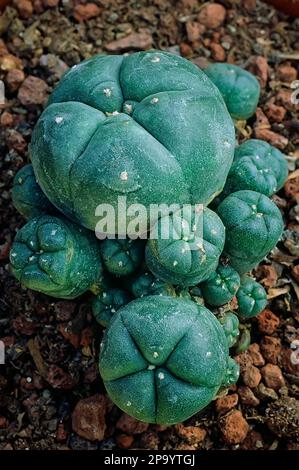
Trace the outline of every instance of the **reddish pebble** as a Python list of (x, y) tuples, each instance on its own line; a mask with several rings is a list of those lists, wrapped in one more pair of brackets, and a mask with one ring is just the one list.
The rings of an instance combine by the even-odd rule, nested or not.
[(12, 114), (6, 111), (5, 111), (1, 114), (0, 123), (2, 127), (10, 127), (12, 126), (14, 121), (13, 116)]
[(198, 16), (198, 21), (202, 24), (208, 28), (213, 28), (211, 29), (217, 28), (223, 24), (225, 20), (226, 14), (226, 9), (221, 5), (217, 3), (212, 3), (206, 5), (202, 7)]
[(79, 22), (86, 21), (90, 19), (98, 16), (101, 12), (101, 10), (96, 4), (92, 3), (87, 3), (85, 4), (79, 4), (75, 6), (73, 13), (74, 18)]
[(197, 444), (201, 442), (205, 439), (206, 435), (206, 430), (202, 428), (195, 426), (184, 426), (182, 423), (175, 425), (175, 429), (178, 435), (183, 438), (190, 444), (192, 445)]
[(191, 42), (198, 40), (205, 31), (205, 26), (195, 21), (187, 21), (186, 25), (186, 29), (188, 40)]
[(270, 336), (264, 336), (264, 337), (261, 342), (261, 350), (264, 357), (266, 361), (271, 363), (273, 364), (277, 364), (279, 356), (281, 352), (281, 340), (278, 338)]
[(261, 371), (267, 387), (271, 388), (275, 390), (278, 390), (285, 385), (285, 381), (282, 374), (281, 369), (276, 365), (270, 364), (268, 364), (262, 368)]
[(253, 391), (247, 386), (242, 386), (238, 387), (238, 393), (242, 404), (255, 407), (256, 406), (258, 406), (260, 402), (258, 398), (254, 395)]
[(238, 396), (235, 392), (234, 394), (228, 395), (218, 398), (215, 402), (215, 406), (216, 412), (220, 414), (220, 413), (223, 414), (229, 411), (233, 408), (238, 404)]
[(250, 71), (258, 77), (260, 82), (261, 87), (264, 88), (266, 85), (268, 80), (268, 76), (269, 70), (268, 63), (266, 58), (262, 56), (258, 56), (253, 59), (251, 67), (250, 66)]
[(23, 82), (25, 78), (25, 75), (23, 71), (19, 69), (13, 69), (8, 72), (8, 73), (5, 80), (9, 90), (13, 92), (17, 91), (20, 86)]
[(284, 186), (284, 188), (286, 196), (296, 202), (299, 201), (299, 176), (296, 176), (289, 179), (288, 179)]
[(15, 0), (14, 3), (18, 10), (19, 14), (22, 19), (27, 19), (31, 17), (33, 12), (33, 6), (31, 1), (29, 0)]
[(132, 446), (134, 441), (134, 437), (130, 435), (124, 434), (118, 434), (115, 439), (117, 444), (119, 448), (124, 449), (128, 449)]
[(122, 431), (127, 434), (140, 434), (144, 432), (148, 429), (149, 425), (148, 423), (145, 423), (138, 420), (130, 416), (125, 413), (123, 413), (119, 419), (116, 424), (116, 428)]
[(248, 347), (247, 352), (248, 354), (251, 358), (254, 366), (260, 367), (264, 365), (265, 365), (265, 361), (260, 351), (260, 348), (258, 344), (257, 343), (253, 343)]
[(183, 57), (187, 57), (192, 55), (193, 51), (192, 47), (188, 44), (183, 42), (180, 45), (180, 52)]
[(46, 82), (36, 77), (29, 75), (24, 81), (19, 89), (18, 94), (18, 98), (23, 105), (25, 106), (39, 104), (43, 104), (47, 97), (47, 93), (48, 87)]
[(253, 365), (249, 365), (241, 374), (244, 384), (251, 388), (253, 388), (257, 387), (261, 380), (261, 374), (258, 368)]
[(296, 68), (293, 67), (288, 64), (283, 64), (278, 67), (277, 72), (278, 78), (282, 81), (288, 83), (290, 83), (296, 80), (297, 78), (297, 72)]
[(4, 429), (7, 428), (8, 424), (8, 423), (7, 419), (3, 416), (0, 416), (0, 429)]
[(221, 62), (225, 61), (226, 55), (224, 48), (219, 44), (214, 42), (213, 41), (210, 45), (210, 48), (212, 56), (215, 61)]
[(247, 422), (242, 415), (241, 411), (237, 410), (232, 410), (220, 420), (220, 429), (222, 433), (224, 440), (229, 444), (238, 444), (244, 441), (246, 437), (249, 430), (249, 426)]
[(259, 314), (257, 318), (258, 322), (259, 331), (264, 334), (270, 335), (274, 333), (279, 325), (280, 322), (279, 319), (274, 313), (267, 309), (265, 309)]
[(273, 101), (269, 101), (266, 105), (265, 111), (268, 118), (271, 122), (281, 123), (284, 119), (286, 115), (287, 110), (282, 106), (276, 105)]
[(79, 436), (92, 441), (100, 441), (104, 438), (104, 434), (106, 429), (105, 417), (106, 409), (106, 398), (102, 395), (98, 394), (87, 398), (80, 400), (76, 405), (72, 415), (72, 428)]

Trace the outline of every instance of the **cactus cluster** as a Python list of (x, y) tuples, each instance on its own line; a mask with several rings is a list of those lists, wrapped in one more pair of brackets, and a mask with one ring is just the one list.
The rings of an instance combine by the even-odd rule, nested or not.
[[(125, 56), (95, 56), (72, 68), (55, 89), (33, 132), (30, 148), (31, 164), (21, 169), (15, 177), (12, 195), (15, 208), (29, 221), (18, 231), (10, 253), (11, 270), (23, 286), (57, 298), (71, 299), (91, 290), (90, 308), (97, 322), (105, 330), (100, 352), (99, 370), (109, 395), (119, 407), (135, 418), (151, 423), (172, 424), (186, 419), (209, 404), (222, 388), (232, 384), (238, 379), (238, 366), (229, 355), (229, 348), (235, 347), (239, 334), (239, 322), (257, 315), (267, 304), (266, 292), (250, 273), (274, 247), (282, 234), (283, 224), (280, 212), (270, 197), (282, 187), (287, 176), (286, 160), (281, 152), (262, 141), (249, 140), (234, 148), (236, 140), (233, 119), (248, 119), (256, 110), (260, 89), (255, 77), (238, 67), (225, 64), (212, 65), (204, 72), (183, 58), (162, 51), (148, 51)], [(128, 204), (148, 209), (151, 204), (177, 205), (169, 214), (162, 213), (142, 229), (146, 236), (134, 238), (130, 231), (132, 216), (125, 214), (125, 235), (118, 218), (122, 215), (117, 199), (125, 195)], [(115, 236), (100, 241), (96, 236), (97, 208), (100, 203), (112, 206), (116, 219)], [(187, 213), (180, 210), (188, 204), (193, 208)]]

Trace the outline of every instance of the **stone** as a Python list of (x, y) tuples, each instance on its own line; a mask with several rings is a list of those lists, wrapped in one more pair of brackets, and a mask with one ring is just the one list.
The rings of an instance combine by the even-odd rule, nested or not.
[(210, 46), (211, 54), (213, 59), (218, 62), (222, 62), (225, 61), (226, 55), (224, 48), (219, 44), (215, 42), (211, 42)]
[(284, 186), (285, 193), (287, 197), (297, 202), (299, 201), (299, 176), (294, 176), (296, 177), (290, 177), (287, 181)]
[(251, 357), (253, 365), (259, 367), (265, 365), (265, 361), (260, 351), (260, 348), (258, 344), (257, 343), (253, 343), (248, 347), (247, 352), (250, 357)]
[(0, 56), (0, 69), (6, 72), (8, 72), (11, 70), (16, 69), (23, 70), (23, 64), (22, 60), (15, 56), (11, 54), (7, 54)]
[(252, 390), (247, 386), (239, 386), (238, 389), (238, 394), (240, 398), (240, 400), (242, 404), (255, 407), (259, 405), (260, 401), (254, 394)]
[(13, 125), (14, 119), (12, 114), (6, 111), (4, 111), (1, 115), (0, 121), (1, 127), (10, 127)]
[(92, 18), (96, 17), (100, 14), (102, 10), (94, 3), (88, 3), (84, 4), (79, 4), (74, 7), (73, 13), (73, 17), (79, 22), (87, 21)]
[(31, 17), (33, 12), (33, 6), (31, 1), (29, 0), (15, 0), (14, 3), (17, 8), (18, 11), (21, 18), (23, 19), (27, 19)]
[(188, 57), (192, 55), (193, 54), (193, 50), (191, 46), (187, 43), (183, 42), (180, 45), (180, 52), (183, 57)]
[(258, 450), (264, 447), (264, 444), (262, 436), (260, 433), (254, 430), (250, 430), (246, 438), (243, 442), (240, 447), (243, 450)]
[(226, 413), (238, 405), (238, 394), (234, 393), (229, 395), (228, 395), (218, 398), (215, 402), (215, 407), (216, 411), (218, 414), (222, 414)]
[(105, 418), (106, 408), (106, 398), (102, 395), (99, 394), (80, 400), (76, 405), (72, 415), (72, 428), (79, 436), (92, 441), (99, 441), (103, 440), (106, 428)]
[(226, 414), (220, 421), (220, 428), (224, 441), (228, 443), (233, 445), (235, 444), (239, 444), (244, 441), (247, 435), (249, 430), (249, 426), (242, 414), (240, 410), (233, 410)]
[(115, 440), (119, 448), (124, 449), (128, 449), (132, 446), (134, 441), (134, 437), (130, 435), (124, 434), (118, 434), (117, 436), (116, 434)]
[(136, 434), (140, 434), (148, 430), (149, 424), (147, 423), (142, 422), (130, 416), (125, 413), (123, 413), (119, 419), (116, 424), (116, 428), (125, 433), (129, 435)]
[(265, 111), (268, 118), (271, 122), (281, 123), (285, 118), (287, 110), (282, 106), (277, 105), (273, 102), (273, 98), (266, 103)]
[(267, 309), (265, 309), (257, 316), (259, 331), (263, 334), (265, 334), (270, 335), (274, 333), (279, 325), (280, 321), (279, 319), (274, 313)]
[(225, 20), (226, 14), (226, 9), (221, 5), (217, 3), (211, 3), (202, 7), (199, 14), (198, 15), (198, 20), (200, 23), (208, 28), (212, 28), (213, 29), (217, 28), (223, 24)]
[(278, 399), (278, 396), (276, 392), (271, 388), (267, 387), (261, 382), (255, 392), (258, 398), (263, 401), (276, 400)]
[(277, 391), (286, 384), (282, 374), (281, 369), (276, 365), (270, 364), (270, 363), (266, 365), (261, 369), (261, 370), (263, 377), (267, 387), (271, 388)]
[(117, 40), (111, 42), (105, 45), (105, 49), (110, 52), (123, 52), (129, 50), (146, 50), (151, 48), (153, 41), (152, 34), (150, 30), (146, 28), (140, 28), (138, 32), (133, 32), (127, 36)]
[(19, 69), (11, 69), (7, 74), (5, 80), (9, 90), (12, 92), (16, 92), (25, 79), (25, 75), (23, 71)]
[(297, 79), (297, 69), (288, 64), (282, 64), (278, 67), (277, 72), (278, 78), (283, 82), (287, 83), (291, 83)]
[(53, 8), (57, 6), (58, 6), (60, 0), (42, 0), (43, 5), (47, 8)]
[(253, 365), (248, 365), (245, 370), (241, 373), (241, 376), (245, 385), (246, 385), (250, 388), (253, 388), (257, 387), (260, 382), (262, 377), (260, 372), (258, 368)]
[(175, 426), (175, 430), (179, 436), (183, 438), (191, 445), (198, 444), (204, 440), (207, 434), (205, 429), (195, 426), (185, 426), (181, 423), (176, 425)]
[(254, 58), (253, 59), (251, 63), (250, 70), (253, 74), (257, 76), (260, 82), (261, 88), (265, 88), (268, 81), (269, 70), (268, 63), (266, 58), (262, 56), (258, 56)]
[(261, 344), (261, 350), (264, 357), (266, 361), (273, 364), (277, 364), (281, 351), (281, 341), (279, 338), (270, 336), (266, 336), (262, 339)]
[(21, 133), (13, 129), (10, 129), (7, 134), (6, 137), (6, 143), (9, 149), (13, 149), (17, 151), (19, 153), (23, 155), (27, 148), (27, 143)]
[(36, 77), (29, 75), (24, 81), (19, 89), (18, 94), (18, 98), (23, 105), (26, 106), (38, 104), (44, 104), (47, 97), (48, 86), (47, 86), (46, 82)]

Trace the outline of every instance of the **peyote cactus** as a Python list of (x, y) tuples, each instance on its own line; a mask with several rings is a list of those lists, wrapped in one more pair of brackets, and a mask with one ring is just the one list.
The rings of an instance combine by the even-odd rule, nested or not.
[(144, 252), (145, 244), (143, 240), (117, 239), (105, 239), (100, 245), (100, 250), (104, 265), (109, 272), (118, 276), (124, 276), (132, 274), (144, 260)]
[(267, 196), (271, 196), (283, 186), (288, 174), (287, 162), (284, 156), (281, 152), (270, 145), (266, 142), (253, 139), (247, 141), (235, 149), (235, 154), (234, 161), (232, 165), (223, 191), (221, 194), (221, 199), (234, 192), (241, 190), (251, 190), (259, 192)]
[[(193, 286), (207, 279), (216, 268), (224, 245), (225, 233), (224, 227), (219, 217), (214, 212), (205, 207), (201, 212), (197, 214), (196, 209), (185, 215), (180, 211), (173, 213), (172, 215), (161, 218), (153, 229), (159, 237), (148, 240), (146, 248), (146, 263), (154, 275), (169, 283), (184, 286)], [(168, 239), (165, 233), (166, 229), (171, 234)]]
[(162, 424), (171, 424), (183, 421), (207, 405), (215, 396), (221, 385), (228, 385), (237, 379), (238, 366), (229, 358), (227, 341), (223, 330), (217, 319), (209, 310), (190, 301), (170, 297), (150, 296), (135, 300), (119, 310), (110, 323), (106, 331), (101, 348), (99, 361), (101, 374), (108, 393), (114, 402), (129, 415), (146, 422)]
[(130, 291), (136, 298), (151, 295), (157, 295), (176, 296), (175, 288), (171, 285), (154, 277), (152, 273), (146, 272), (127, 280), (126, 286)]
[(12, 199), (14, 206), (27, 220), (43, 214), (54, 214), (58, 212), (54, 206), (50, 202), (42, 191), (37, 182), (34, 173), (33, 168), (31, 164), (27, 164), (18, 171), (15, 176), (14, 179), (12, 191)]
[(272, 249), (276, 244), (282, 234), (283, 226), (283, 221), (279, 209), (269, 198), (262, 194), (253, 191), (245, 190), (233, 193), (221, 202), (217, 209), (217, 213), (220, 217), (225, 226), (226, 230), (225, 252), (229, 258), (231, 264), (238, 272), (242, 274), (248, 271), (257, 265)]
[(235, 345), (239, 336), (239, 322), (238, 318), (233, 312), (229, 311), (228, 311), (218, 318), (223, 327), (228, 343), (229, 348)]
[(240, 277), (238, 273), (231, 266), (227, 265), (219, 264), (215, 272), (210, 276), (208, 280), (204, 282), (200, 285), (201, 289), (205, 302), (212, 306), (219, 306), (223, 305), (231, 300), (236, 293), (239, 288), (240, 284)]
[[(147, 51), (125, 56), (95, 56), (74, 67), (66, 73), (52, 94), (49, 101), (34, 130), (30, 149), (33, 166), (41, 187), (52, 203), (77, 223), (94, 231), (98, 219), (94, 212), (99, 204), (112, 204), (118, 217), (118, 196), (126, 196), (128, 206), (138, 203), (148, 208), (150, 204), (162, 204), (207, 203), (221, 192), (233, 158), (235, 139), (234, 126), (219, 91), (201, 70), (186, 59), (162, 51)], [(121, 231), (117, 223), (116, 232)]]
[(113, 288), (106, 291), (101, 292), (98, 296), (95, 297), (92, 303), (92, 311), (95, 318), (98, 323), (104, 327), (107, 327), (111, 319), (116, 312), (123, 306), (130, 302), (132, 298), (129, 293), (121, 289)]
[[(231, 386), (238, 379), (239, 367), (229, 356), (229, 347), (235, 346), (235, 351), (243, 351), (250, 342), (250, 327), (241, 325), (242, 334), (238, 344), (239, 321), (226, 304), (236, 295), (238, 302), (238, 315), (245, 320), (256, 315), (266, 306), (266, 293), (262, 286), (244, 274), (257, 265), (270, 251), (281, 237), (283, 222), (279, 209), (268, 197), (283, 186), (287, 176), (287, 162), (281, 152), (262, 141), (250, 140), (237, 147), (234, 155), (235, 133), (232, 119), (248, 119), (255, 111), (260, 90), (257, 80), (246, 71), (228, 64), (213, 64), (205, 73), (183, 58), (162, 51), (147, 51), (125, 56), (94, 56), (68, 71), (55, 89), (33, 132), (30, 148), (32, 163), (16, 174), (12, 195), (15, 206), (30, 221), (18, 231), (10, 255), (12, 271), (24, 286), (58, 298), (72, 299), (89, 290), (95, 295), (91, 304), (95, 319), (106, 329), (100, 351), (100, 372), (109, 395), (119, 407), (133, 417), (152, 423), (173, 424), (186, 419), (210, 403), (221, 388)], [(203, 303), (213, 307), (224, 306), (212, 314)], [(147, 213), (145, 222), (139, 215), (144, 208)], [(106, 212), (108, 216), (99, 223), (98, 218)], [(136, 224), (142, 229), (136, 235)], [(157, 209), (154, 217), (150, 210)]]
[(50, 296), (67, 299), (75, 298), (91, 288), (101, 279), (102, 267), (97, 241), (90, 232), (60, 217), (43, 215), (32, 219), (18, 231), (10, 253), (10, 260), (13, 273), (23, 286), (46, 294)]
[(258, 81), (254, 75), (238, 66), (225, 63), (215, 63), (209, 65), (205, 72), (207, 75), (220, 91), (228, 108), (229, 112), (234, 119), (239, 120), (246, 120), (254, 114), (256, 110), (260, 94), (260, 86)]
[(267, 295), (265, 290), (262, 285), (257, 282), (253, 279), (247, 276), (243, 276), (241, 281), (241, 285), (237, 293), (238, 307), (238, 315), (242, 318), (249, 318), (257, 316), (265, 307), (267, 303)]

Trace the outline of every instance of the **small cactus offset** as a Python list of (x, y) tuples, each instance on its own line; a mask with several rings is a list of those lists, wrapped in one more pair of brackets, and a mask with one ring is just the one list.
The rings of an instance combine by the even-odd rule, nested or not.
[[(74, 299), (90, 291), (91, 301), (86, 304), (90, 310), (87, 314), (103, 337), (99, 357), (99, 371), (109, 396), (127, 414), (145, 422), (165, 425), (179, 423), (206, 407), (224, 387), (230, 387), (238, 380), (239, 366), (228, 354), (232, 346), (235, 354), (243, 351), (250, 345), (250, 319), (260, 313), (267, 305), (267, 292), (249, 273), (274, 249), (283, 232), (283, 220), (279, 209), (270, 197), (284, 186), (288, 172), (286, 158), (280, 151), (262, 140), (250, 139), (236, 146), (234, 120), (245, 120), (255, 113), (261, 89), (255, 77), (238, 66), (227, 64), (211, 64), (205, 73), (187, 59), (165, 52), (152, 50), (128, 55), (97, 55), (71, 68), (62, 78), (54, 90), (34, 129), (30, 145), (31, 164), (24, 166), (15, 176), (12, 195), (14, 206), (28, 221), (17, 233), (10, 252), (11, 271), (24, 287), (58, 298)], [(99, 215), (107, 211), (106, 224), (99, 224)], [(143, 209), (150, 218), (139, 218)], [(149, 214), (153, 206), (156, 210), (155, 215)], [(140, 229), (137, 237), (135, 224)], [(126, 209), (119, 203), (126, 202)]]

